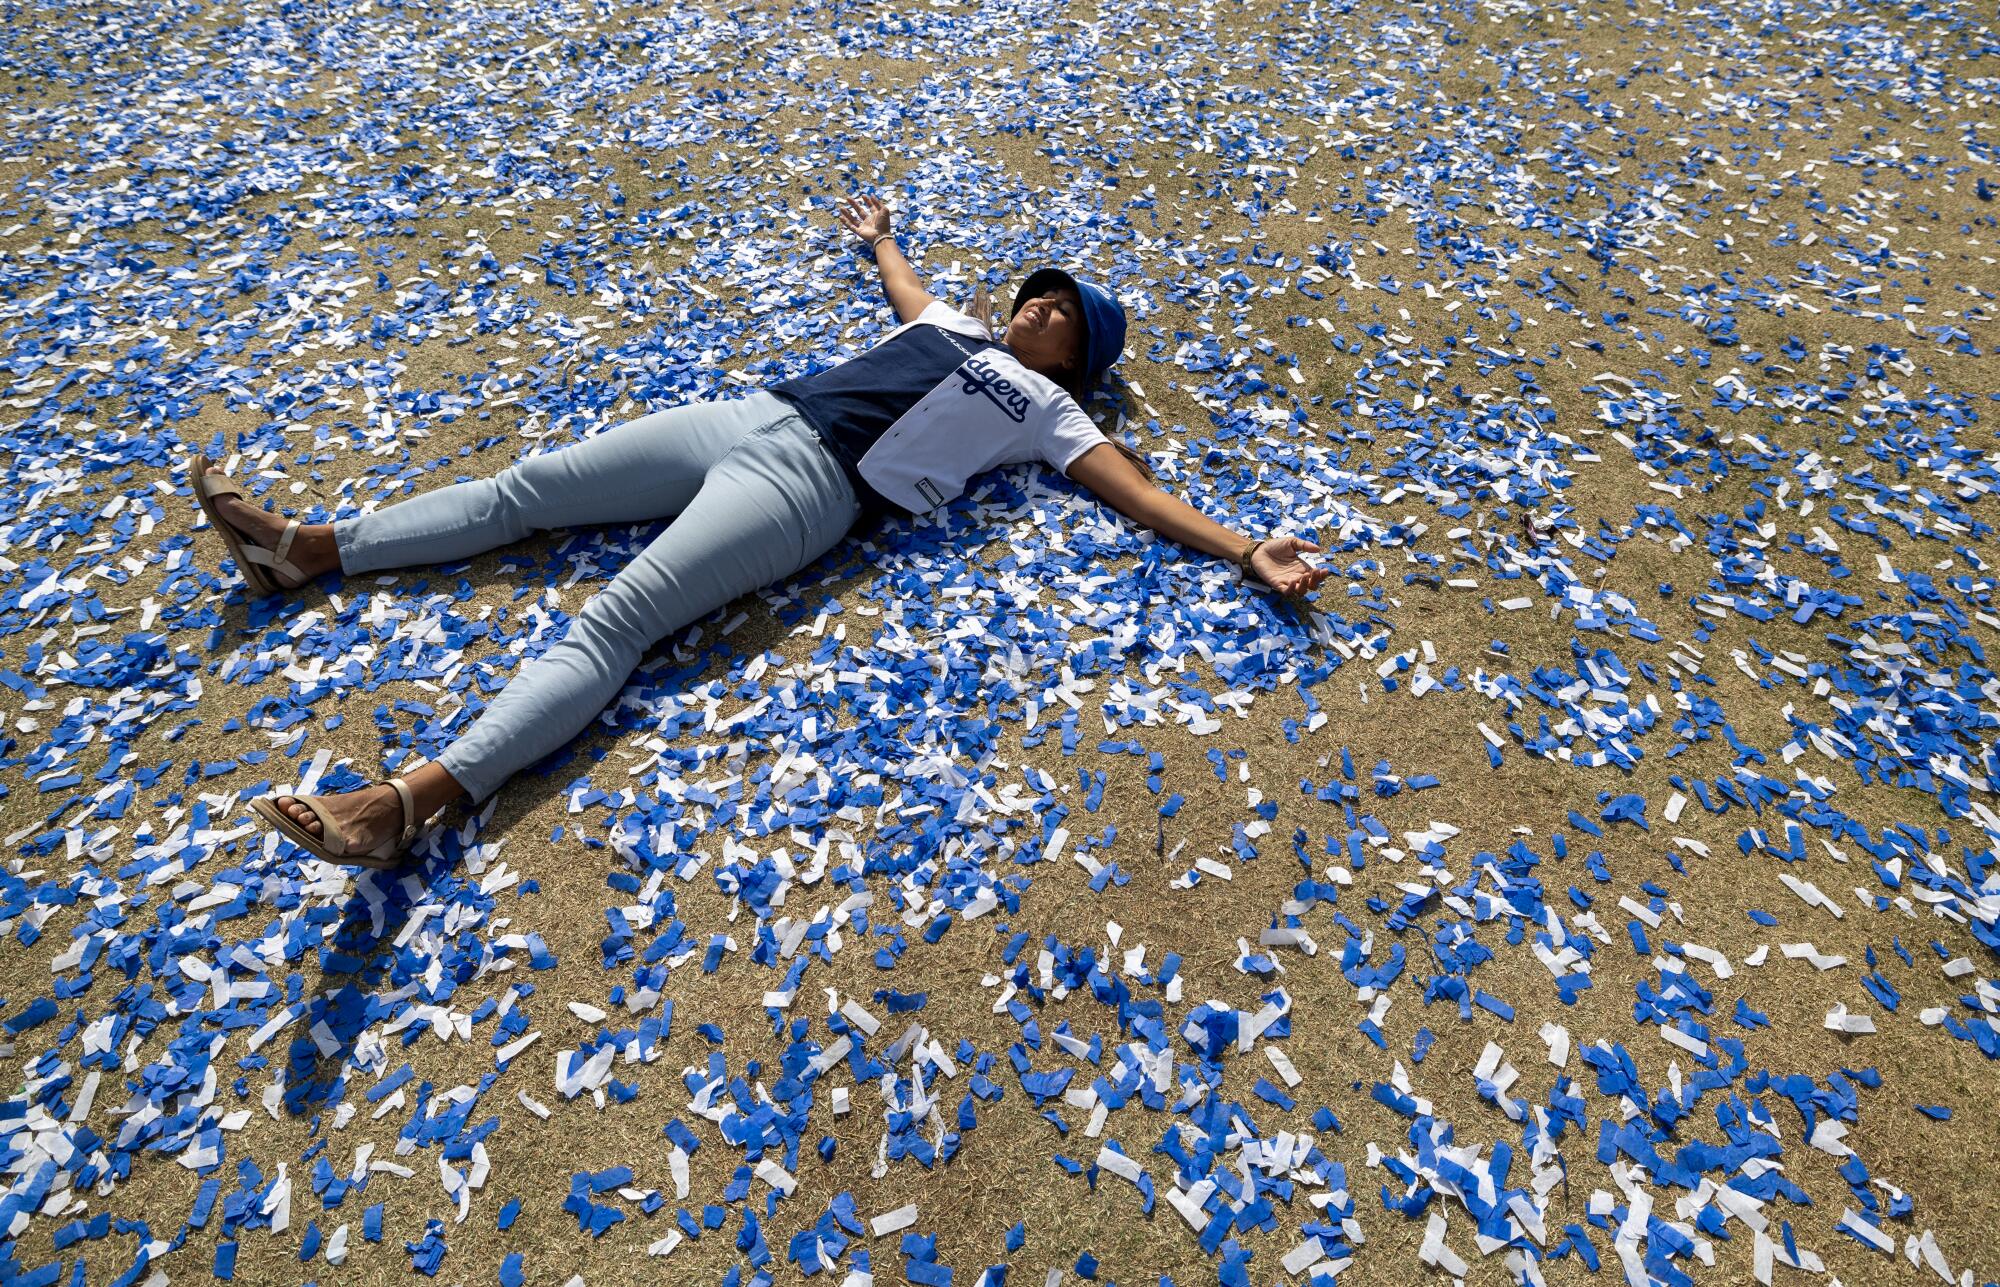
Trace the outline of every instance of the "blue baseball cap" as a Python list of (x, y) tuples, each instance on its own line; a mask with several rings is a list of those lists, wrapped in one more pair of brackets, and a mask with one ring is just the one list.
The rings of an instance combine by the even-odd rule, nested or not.
[(1010, 317), (1018, 313), (1025, 303), (1053, 289), (1065, 287), (1075, 291), (1081, 303), (1083, 330), (1083, 362), (1076, 382), (1068, 391), (1081, 403), (1097, 385), (1107, 369), (1117, 361), (1125, 345), (1126, 317), (1123, 308), (1112, 295), (1097, 286), (1082, 282), (1063, 270), (1051, 267), (1037, 270), (1028, 277), (1017, 294)]

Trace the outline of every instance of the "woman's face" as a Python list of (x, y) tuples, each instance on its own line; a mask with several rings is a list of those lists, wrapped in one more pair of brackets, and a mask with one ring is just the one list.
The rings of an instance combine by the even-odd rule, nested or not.
[(1073, 366), (1083, 335), (1081, 304), (1076, 291), (1066, 288), (1054, 288), (1040, 296), (1026, 301), (1010, 321), (1001, 339), (1024, 365), (1051, 378), (1064, 379), (1074, 373)]

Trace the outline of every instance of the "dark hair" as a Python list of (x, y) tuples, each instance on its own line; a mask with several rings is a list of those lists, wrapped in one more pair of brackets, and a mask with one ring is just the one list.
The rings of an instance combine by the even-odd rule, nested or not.
[[(1097, 428), (1106, 441), (1110, 444), (1147, 479), (1156, 481), (1156, 474), (1144, 456), (1112, 435), (1111, 431), (1099, 423)], [(1074, 384), (1057, 381), (1058, 385), (1063, 388), (1087, 415), (1089, 408), (1089, 392)]]

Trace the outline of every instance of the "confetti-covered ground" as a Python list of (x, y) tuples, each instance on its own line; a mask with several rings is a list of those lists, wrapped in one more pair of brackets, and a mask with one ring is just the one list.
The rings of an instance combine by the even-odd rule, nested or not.
[[(2000, 26), (1977, 4), (1197, 4), (626, 5), (192, 4), (15, 7), (0, 39), (0, 861), (0, 1285), (343, 1281), (1101, 1283), (1981, 1283), (2000, 1277), (2000, 774), (1994, 379)], [(997, 472), (937, 522), (897, 523), (663, 643), (588, 738), (441, 828), (407, 873), (368, 876), (306, 860), (250, 822), (256, 796), (354, 784), (441, 748), (658, 527), (548, 534), (469, 561), (253, 600), (190, 501), (189, 459), (205, 449), (288, 513), (324, 520), (448, 484), (681, 401), (735, 395), (861, 351), (895, 319), (832, 212), (843, 191), (879, 194), (932, 293), (962, 306), (1053, 261), (1116, 290), (1132, 319), (1126, 360), (1098, 412), (1177, 492), (1239, 531), (1311, 533), (1337, 573), (1296, 613), (1210, 559), (1155, 542), (1050, 471)]]

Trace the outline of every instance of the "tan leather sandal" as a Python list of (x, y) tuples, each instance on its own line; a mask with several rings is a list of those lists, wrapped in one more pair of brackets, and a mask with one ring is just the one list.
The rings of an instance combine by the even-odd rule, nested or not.
[[(225, 475), (207, 473), (214, 463), (204, 452), (196, 456), (193, 467), (195, 496), (210, 524), (223, 539), (238, 568), (253, 591), (260, 596), (283, 594), (303, 584), (310, 577), (287, 558), (301, 525), (298, 520), (289, 520), (275, 549), (266, 549), (246, 540), (222, 518), (214, 502), (217, 497), (245, 495), (240, 486)], [(287, 587), (276, 581), (272, 573), (292, 578), (295, 584)]]
[(344, 835), (339, 824), (321, 802), (323, 797), (297, 794), (291, 797), (305, 805), (319, 820), (323, 834), (315, 836), (292, 819), (277, 803), (277, 796), (259, 798), (251, 802), (251, 809), (294, 844), (324, 861), (373, 869), (386, 869), (401, 865), (419, 832), (420, 821), (416, 818), (413, 795), (401, 776), (388, 779), (388, 784), (396, 790), (402, 808), (403, 826), (400, 832), (373, 849), (364, 851), (355, 849)]

